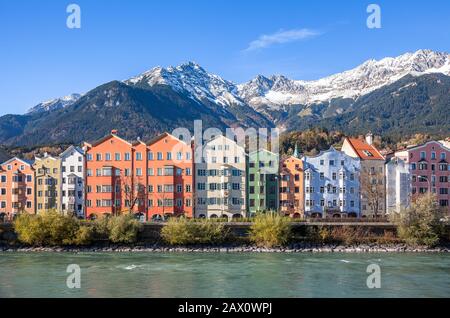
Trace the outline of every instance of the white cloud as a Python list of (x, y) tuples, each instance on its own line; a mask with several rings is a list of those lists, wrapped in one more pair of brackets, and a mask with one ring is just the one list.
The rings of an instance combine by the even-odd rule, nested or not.
[(319, 35), (320, 33), (314, 30), (304, 28), (302, 29), (281, 30), (275, 33), (267, 35), (262, 35), (257, 39), (249, 43), (249, 46), (243, 51), (251, 51), (266, 48), (276, 44), (280, 44), (298, 41), (303, 40), (314, 37)]

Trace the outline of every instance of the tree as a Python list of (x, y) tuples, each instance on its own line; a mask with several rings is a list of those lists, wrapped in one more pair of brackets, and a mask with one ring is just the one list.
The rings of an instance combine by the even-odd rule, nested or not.
[(403, 210), (399, 213), (390, 214), (394, 223), (397, 225), (399, 237), (405, 240), (408, 244), (415, 245), (421, 245), (432, 246), (436, 245), (439, 241), (444, 229), (444, 225), (441, 219), (443, 215), (442, 208), (439, 206), (437, 198), (435, 195), (428, 193), (417, 197), (417, 200), (411, 204), (409, 208)]
[(377, 172), (376, 168), (364, 168), (361, 174), (361, 191), (363, 202), (366, 202), (368, 206), (370, 211), (372, 211), (374, 217), (378, 217), (378, 216), (383, 210), (382, 205), (385, 200), (385, 186), (383, 181), (384, 177), (383, 173)]

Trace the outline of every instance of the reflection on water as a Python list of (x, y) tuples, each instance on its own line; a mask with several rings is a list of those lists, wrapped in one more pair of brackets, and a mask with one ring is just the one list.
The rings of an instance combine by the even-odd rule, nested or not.
[[(448, 254), (338, 254), (300, 254), (264, 253), (258, 254), (188, 253), (23, 253), (0, 253), (0, 297), (447, 297), (450, 293), (450, 258)], [(81, 289), (75, 290), (66, 288), (66, 269), (69, 264), (78, 264), (81, 268)], [(366, 267), (373, 262), (381, 266), (381, 289), (368, 289), (366, 285), (367, 274)]]

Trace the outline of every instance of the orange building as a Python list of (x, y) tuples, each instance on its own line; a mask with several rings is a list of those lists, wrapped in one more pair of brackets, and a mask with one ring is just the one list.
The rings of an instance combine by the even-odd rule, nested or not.
[(84, 147), (86, 158), (85, 162), (86, 180), (85, 194), (86, 202), (86, 218), (94, 218), (104, 214), (118, 214), (127, 209), (129, 210), (133, 207), (130, 199), (132, 196), (134, 169), (134, 148), (132, 144), (125, 140), (117, 136), (117, 131), (113, 130), (111, 134), (91, 144), (85, 143)]
[(304, 176), (303, 167), (303, 161), (295, 156), (291, 156), (283, 159), (280, 164), (280, 190), (279, 194), (280, 202), (280, 208), (281, 212), (292, 217), (300, 217), (304, 215), (304, 193), (303, 180)]
[(7, 217), (12, 217), (17, 214), (22, 212), (35, 213), (35, 172), (30, 162), (17, 158), (13, 158), (0, 165), (0, 215), (2, 218)]
[(193, 174), (194, 170), (193, 157), (193, 151), (190, 142), (186, 143), (167, 133), (165, 133), (148, 142), (148, 199), (149, 214), (154, 220), (169, 215), (184, 215), (188, 217), (193, 217), (194, 192), (193, 185)]
[(192, 185), (193, 159), (191, 146), (169, 134), (165, 133), (146, 143), (139, 140), (133, 143), (129, 142), (117, 136), (117, 131), (112, 131), (111, 134), (92, 144), (86, 143), (84, 148), (86, 155), (86, 217), (91, 218), (104, 214), (117, 214), (131, 211), (147, 219), (158, 218), (169, 215), (185, 215), (192, 218), (193, 210), (193, 197)]

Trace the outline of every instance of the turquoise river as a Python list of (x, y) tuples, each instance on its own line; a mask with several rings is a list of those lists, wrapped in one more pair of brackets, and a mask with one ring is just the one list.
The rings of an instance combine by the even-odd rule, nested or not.
[[(450, 297), (450, 254), (426, 253), (386, 253), (380, 254), (366, 253), (316, 253), (287, 254), (279, 253), (147, 253), (143, 252), (129, 253), (51, 253), (26, 252), (2, 252), (0, 256), (0, 297), (203, 297)], [(368, 289), (366, 282), (369, 275), (366, 271), (369, 264), (378, 264), (381, 271), (381, 288)], [(66, 281), (69, 275), (67, 268), (69, 264), (77, 264), (81, 270), (80, 279), (80, 288), (71, 289), (67, 287)]]

